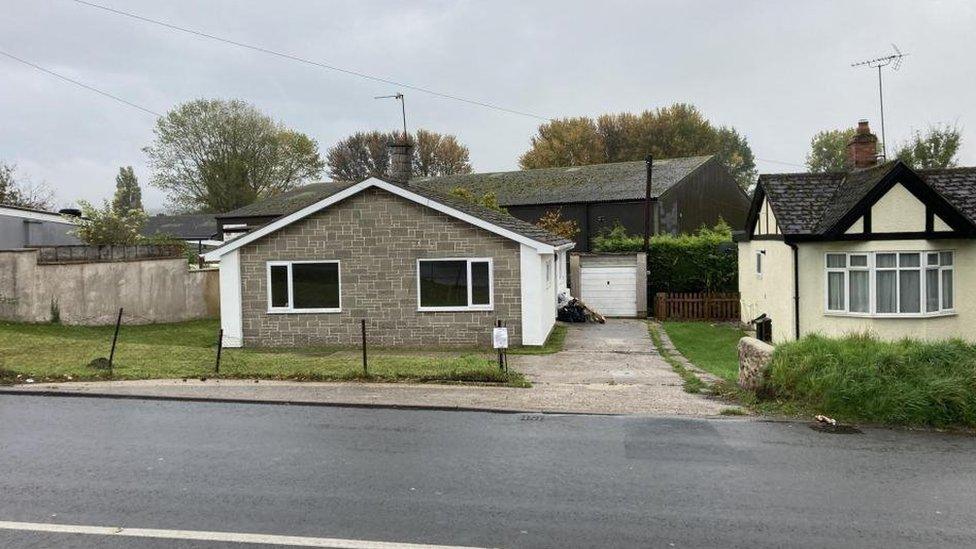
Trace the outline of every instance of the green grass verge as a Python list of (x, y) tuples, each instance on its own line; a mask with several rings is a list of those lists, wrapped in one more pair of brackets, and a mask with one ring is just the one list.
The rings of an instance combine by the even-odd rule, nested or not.
[(813, 411), (844, 420), (859, 420), (886, 424), (940, 426), (976, 426), (976, 346), (962, 341), (922, 342), (911, 340), (884, 342), (862, 334), (836, 339), (813, 336), (777, 346), (761, 395), (764, 400), (793, 403), (796, 408)]
[(744, 336), (744, 332), (736, 326), (725, 324), (713, 324), (705, 322), (686, 322), (668, 321), (663, 323), (664, 328), (675, 347), (681, 354), (699, 368), (733, 383), (738, 379), (738, 356), (737, 345), (740, 338)]
[(657, 327), (654, 323), (648, 322), (648, 330), (654, 344), (661, 356), (683, 380), (683, 388), (685, 392), (692, 393), (699, 393), (709, 386), (689, 370), (675, 357), (673, 353), (664, 347), (662, 338)]
[[(386, 381), (491, 383), (523, 387), (529, 384), (519, 372), (500, 372), (490, 351), (443, 351), (384, 349), (371, 349), (368, 358), (369, 374), (363, 373), (360, 349), (351, 348), (223, 349), (219, 376), (214, 374), (217, 320), (205, 320), (180, 323), (121, 327), (111, 379), (136, 379), (200, 377), (249, 378), (312, 381)], [(94, 359), (109, 356), (113, 326), (92, 327), (45, 324), (0, 323), (0, 380), (10, 382), (31, 378), (37, 381), (96, 380), (109, 378), (108, 372), (87, 365)]]
[(517, 355), (543, 355), (556, 353), (563, 349), (568, 328), (564, 325), (556, 323), (543, 346), (526, 346), (516, 347), (508, 350), (508, 354)]

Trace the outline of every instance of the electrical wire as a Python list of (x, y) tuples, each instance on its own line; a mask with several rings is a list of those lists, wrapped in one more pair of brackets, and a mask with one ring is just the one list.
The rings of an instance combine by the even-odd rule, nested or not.
[(163, 115), (148, 108), (89, 85), (66, 76), (27, 60), (14, 55), (6, 51), (0, 50), (0, 54), (6, 57), (65, 81), (121, 103), (159, 118)]
[(432, 89), (400, 82), (392, 79), (373, 75), (363, 72), (309, 59), (263, 47), (234, 40), (154, 19), (126, 11), (83, 0), (71, 0), (78, 4), (185, 33), (289, 60), (373, 81), (396, 86), (420, 92), (434, 96), (513, 114), (551, 122), (551, 118), (524, 111), (507, 108), (499, 105), (440, 92)]

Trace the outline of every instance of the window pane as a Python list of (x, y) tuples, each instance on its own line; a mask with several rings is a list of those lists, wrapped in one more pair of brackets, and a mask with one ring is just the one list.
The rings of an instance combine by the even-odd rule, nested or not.
[(900, 312), (905, 313), (916, 313), (921, 311), (920, 306), (920, 272), (916, 270), (910, 271), (899, 271), (899, 286)]
[(292, 275), (294, 307), (296, 309), (339, 308), (339, 269), (337, 263), (315, 263), (303, 264), (297, 263), (292, 265)]
[(954, 307), (953, 302), (953, 274), (952, 270), (942, 270), (942, 309), (951, 309)]
[(842, 268), (846, 267), (846, 256), (843, 254), (827, 254), (827, 268)]
[(855, 267), (865, 267), (868, 265), (867, 256), (865, 255), (850, 255), (850, 266)]
[(467, 306), (467, 261), (420, 261), (420, 306), (433, 307)]
[(939, 310), (939, 269), (928, 269), (926, 272), (926, 312), (934, 312)]
[(844, 310), (844, 273), (838, 272), (830, 272), (828, 275), (828, 310), (840, 311)]
[(896, 312), (896, 280), (894, 271), (880, 271), (876, 273), (876, 297), (877, 305), (876, 309), (878, 313), (892, 313)]
[(915, 253), (903, 253), (899, 255), (899, 265), (902, 267), (916, 267), (920, 266), (920, 261), (919, 254)]
[(270, 267), (271, 275), (271, 307), (275, 308), (288, 306), (288, 294), (287, 265), (274, 265)]
[(869, 271), (851, 271), (849, 274), (849, 310), (852, 312), (860, 312), (864, 313), (869, 312)]
[[(486, 305), (490, 304), (490, 281), (489, 270), (490, 266), (488, 262), (471, 262), (471, 269), (472, 299), (472, 305)], [(547, 264), (547, 272), (551, 265)]]
[(939, 265), (939, 253), (927, 253), (927, 265), (931, 266), (935, 266)]
[(761, 252), (757, 252), (756, 255), (756, 273), (758, 274), (762, 274), (762, 260), (763, 256)]
[(887, 253), (882, 254), (877, 254), (876, 259), (876, 267), (883, 268), (894, 267), (896, 266), (895, 259), (896, 258), (895, 254)]
[(942, 252), (938, 255), (940, 255), (940, 264), (943, 266), (948, 266), (953, 265), (953, 252)]

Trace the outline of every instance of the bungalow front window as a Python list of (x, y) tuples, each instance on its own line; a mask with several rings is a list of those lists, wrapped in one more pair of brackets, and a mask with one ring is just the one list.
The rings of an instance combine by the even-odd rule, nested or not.
[(923, 252), (828, 253), (825, 258), (826, 276), (826, 311), (833, 313), (845, 313), (884, 316), (923, 316), (929, 314), (941, 314), (953, 311), (953, 252), (949, 251)]
[(446, 258), (444, 259), (424, 259), (418, 260), (417, 270), (418, 274), (418, 310), (426, 311), (491, 310), (493, 293), (492, 262), (490, 258)]
[(340, 266), (338, 261), (275, 261), (267, 263), (268, 301), (268, 312), (341, 312), (341, 302)]

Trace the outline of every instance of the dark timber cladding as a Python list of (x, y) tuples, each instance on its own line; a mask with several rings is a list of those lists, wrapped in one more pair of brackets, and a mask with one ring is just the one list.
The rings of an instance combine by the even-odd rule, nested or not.
[[(563, 218), (576, 221), (581, 230), (575, 242), (577, 251), (588, 252), (592, 238), (619, 221), (632, 236), (644, 233), (644, 210), (647, 177), (645, 160), (594, 165), (448, 176), (412, 178), (409, 185), (446, 195), (459, 186), (467, 189), (477, 196), (492, 192), (502, 207), (519, 219), (534, 223), (551, 210), (561, 209)], [(733, 226), (743, 226), (749, 209), (749, 198), (737, 185), (731, 175), (713, 155), (683, 158), (655, 159), (651, 187), (651, 230), (652, 234), (691, 232), (704, 225), (712, 226), (721, 218)], [(285, 214), (311, 204), (343, 187), (355, 184), (347, 182), (332, 182), (307, 185), (218, 216), (219, 225), (246, 225), (246, 229), (252, 229)]]
[[(574, 220), (580, 228), (575, 250), (590, 251), (590, 239), (619, 222), (632, 235), (643, 235), (647, 174), (645, 160), (595, 165), (413, 179), (412, 183), (445, 192), (457, 187), (467, 188), (475, 194), (494, 193), (499, 203), (514, 216), (533, 223), (553, 209), (560, 208), (563, 218)], [(733, 226), (741, 226), (749, 210), (749, 198), (739, 188), (731, 175), (713, 155), (670, 159), (655, 159), (651, 189), (651, 234), (691, 232), (703, 225), (714, 225), (721, 217)]]

